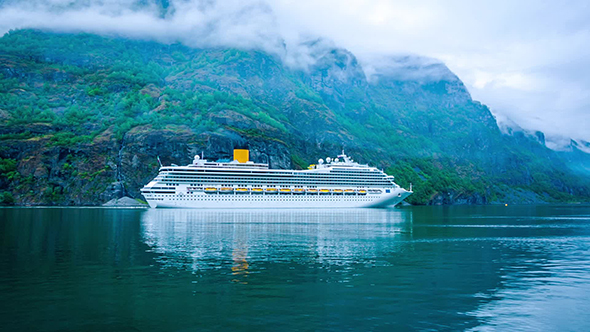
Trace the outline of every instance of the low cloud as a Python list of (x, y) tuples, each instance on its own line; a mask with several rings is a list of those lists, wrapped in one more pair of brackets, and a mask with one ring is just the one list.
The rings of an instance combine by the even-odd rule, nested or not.
[[(407, 62), (420, 58), (420, 74), (427, 78), (446, 74), (434, 59), (439, 59), (463, 80), (474, 98), (488, 105), (499, 121), (514, 122), (526, 130), (541, 130), (550, 137), (568, 137), (590, 141), (590, 8), (586, 1), (578, 0), (563, 4), (542, 0), (449, 1), (421, 0), (409, 2), (399, 0), (352, 0), (344, 2), (333, 0), (277, 0), (273, 1), (237, 0), (116, 0), (40, 0), (18, 1), (0, 1), (0, 33), (19, 28), (37, 28), (69, 32), (80, 31), (155, 40), (167, 43), (180, 42), (193, 47), (224, 46), (262, 50), (279, 56), (290, 66), (304, 68), (318, 59), (318, 48), (309, 46), (309, 41), (321, 37), (349, 50), (359, 58), (369, 79), (382, 71), (389, 71), (402, 76), (411, 74), (406, 69), (415, 65)], [(418, 54), (417, 58), (402, 61), (407, 54)], [(393, 54), (396, 60), (390, 63)]]
[(26, 2), (6, 2), (0, 10), (0, 32), (4, 33), (10, 29), (29, 28), (49, 29), (53, 31), (74, 32), (79, 31), (102, 34), (116, 35), (134, 38), (151, 39), (167, 43), (178, 42), (194, 47), (230, 46), (239, 48), (260, 49), (267, 52), (279, 54), (284, 52), (283, 40), (277, 30), (277, 22), (271, 8), (265, 2), (244, 0), (212, 1), (176, 1), (164, 2), (134, 1), (91, 0), (83, 1), (54, 0)]
[(415, 81), (425, 83), (444, 80), (453, 81), (459, 79), (441, 61), (436, 59), (415, 55), (399, 54), (401, 55), (389, 55), (385, 56), (379, 55), (365, 55), (361, 60), (366, 76), (370, 82), (378, 82), (381, 77), (391, 78), (402, 81)]

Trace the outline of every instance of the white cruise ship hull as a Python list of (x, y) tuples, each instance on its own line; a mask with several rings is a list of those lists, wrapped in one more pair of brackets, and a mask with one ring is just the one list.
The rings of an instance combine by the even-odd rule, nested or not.
[(251, 208), (255, 209), (262, 208), (379, 208), (393, 206), (401, 202), (412, 193), (402, 188), (393, 188), (390, 193), (359, 195), (348, 195), (290, 194), (286, 195), (282, 194), (210, 194), (202, 192), (197, 192), (188, 194), (180, 193), (169, 195), (144, 195), (151, 208), (195, 208), (199, 209), (240, 208)]

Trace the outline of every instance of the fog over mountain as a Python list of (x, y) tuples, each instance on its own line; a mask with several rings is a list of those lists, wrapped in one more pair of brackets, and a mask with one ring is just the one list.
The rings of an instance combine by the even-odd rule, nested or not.
[[(415, 1), (410, 4), (400, 1), (311, 1), (305, 0), (253, 1), (175, 0), (169, 1), (133, 0), (42, 0), (20, 1), (0, 1), (0, 33), (19, 28), (37, 28), (69, 32), (82, 31), (103, 34), (111, 34), (170, 43), (179, 42), (194, 47), (228, 46), (246, 49), (259, 49), (278, 56), (289, 66), (305, 69), (319, 57), (317, 43), (310, 47), (310, 40), (334, 44), (349, 50), (357, 56), (369, 79), (377, 78), (381, 70), (404, 78), (406, 67), (419, 68), (425, 79), (441, 73), (435, 63), (442, 61), (465, 82), (474, 98), (490, 106), (498, 121), (505, 125), (513, 122), (526, 130), (545, 132), (549, 147), (558, 148), (569, 143), (569, 138), (590, 141), (590, 74), (590, 11), (585, 1), (572, 1), (566, 5), (543, 1), (498, 1), (476, 2), (460, 0), (441, 3), (436, 1)], [(387, 58), (406, 59), (401, 65), (392, 65)]]

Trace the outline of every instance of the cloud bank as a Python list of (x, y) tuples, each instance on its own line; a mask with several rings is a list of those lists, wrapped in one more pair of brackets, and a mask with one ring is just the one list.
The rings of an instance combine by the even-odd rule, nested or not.
[(275, 52), (283, 47), (281, 38), (277, 31), (277, 23), (270, 7), (265, 3), (258, 1), (239, 1), (235, 0), (219, 1), (183, 1), (159, 2), (121, 0), (87, 0), (83, 1), (63, 0), (36, 0), (24, 2), (16, 1), (6, 1), (0, 10), (0, 33), (19, 28), (37, 28), (68, 32), (80, 31), (103, 34), (112, 34), (135, 38), (152, 39), (163, 42), (181, 42), (192, 47), (219, 46), (232, 46), (240, 48), (257, 48), (270, 52)]
[[(376, 59), (384, 59), (391, 55), (414, 54), (441, 60), (464, 81), (474, 98), (488, 105), (499, 121), (509, 118), (524, 129), (544, 131), (548, 139), (556, 142), (565, 137), (590, 141), (590, 42), (590, 7), (586, 1), (570, 1), (566, 4), (539, 0), (510, 1), (506, 0), (486, 1), (452, 0), (443, 2), (432, 0), (401, 1), (395, 0), (278, 0), (272, 1), (236, 0), (33, 0), (26, 1), (0, 0), (0, 33), (19, 28), (38, 28), (59, 31), (80, 31), (157, 40), (163, 42), (181, 42), (192, 47), (221, 46), (259, 49), (280, 56), (290, 66), (306, 67), (317, 56), (304, 42), (322, 36), (358, 56), (368, 75), (382, 67)], [(437, 66), (424, 66), (431, 71)]]

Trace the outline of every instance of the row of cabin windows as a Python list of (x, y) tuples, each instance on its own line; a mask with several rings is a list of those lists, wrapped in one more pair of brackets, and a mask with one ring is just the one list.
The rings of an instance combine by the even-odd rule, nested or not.
[[(304, 179), (284, 178), (280, 178), (281, 181), (297, 181), (302, 182), (325, 181), (377, 181), (382, 180), (387, 178), (381, 175), (381, 177), (369, 178), (353, 178), (349, 177), (339, 178), (330, 177), (318, 179)], [(227, 179), (227, 176), (201, 176), (197, 177), (193, 176), (169, 175), (159, 179)], [(234, 179), (244, 181), (276, 181), (280, 179), (275, 177), (261, 178), (245, 178), (236, 176)]]
[[(302, 186), (306, 184), (300, 181), (293, 181), (285, 180), (280, 182), (272, 181), (246, 181), (238, 179), (232, 180), (222, 179), (235, 184), (243, 183), (260, 185), (261, 186), (266, 184), (281, 185), (298, 185)], [(353, 181), (345, 180), (343, 181), (315, 181), (311, 184), (325, 185), (344, 184), (385, 184), (391, 184), (391, 182), (387, 180), (377, 181)], [(218, 179), (192, 179), (190, 178), (180, 179), (174, 178), (176, 179), (165, 179), (160, 181), (167, 183), (170, 181), (176, 181), (185, 183), (188, 182), (213, 183), (218, 183), (221, 181), (214, 181)]]
[(278, 175), (283, 176), (287, 175), (294, 176), (315, 176), (329, 174), (344, 174), (359, 175), (357, 174), (367, 175), (382, 174), (382, 172), (375, 170), (361, 170), (355, 171), (347, 170), (331, 169), (329, 173), (306, 172), (273, 172), (257, 170), (246, 170), (248, 171), (234, 169), (216, 170), (202, 170), (180, 169), (165, 169), (167, 170), (162, 170), (160, 174), (179, 173), (197, 174), (210, 173), (237, 174), (235, 175)]
[[(275, 200), (267, 199), (252, 199), (248, 201), (293, 201), (293, 199), (273, 199)], [(233, 199), (210, 198), (202, 198), (200, 200), (224, 201), (236, 201)], [(177, 200), (194, 201), (194, 199), (180, 198), (174, 198), (169, 200)], [(347, 199), (350, 200), (355, 200), (359, 201), (361, 200), (365, 201), (369, 201), (372, 199), (366, 198), (359, 198), (355, 199)], [(309, 198), (305, 198), (297, 201), (306, 201), (319, 200), (317, 199)], [(321, 201), (341, 201), (343, 200), (337, 199), (324, 199)], [(154, 200), (162, 200), (160, 199), (154, 198), (156, 199)]]
[[(221, 199), (226, 200), (234, 201), (238, 197), (244, 198), (251, 197), (257, 197), (249, 200), (262, 200), (267, 201), (269, 200), (274, 201), (289, 200), (287, 201), (298, 200), (306, 200), (322, 198), (325, 200), (331, 200), (326, 197), (337, 196), (351, 200), (370, 200), (372, 199), (365, 196), (357, 196), (335, 195), (315, 195), (301, 196), (293, 195), (292, 197), (286, 196), (278, 196), (276, 195), (270, 196), (274, 198), (277, 197), (281, 197), (281, 199), (270, 199), (272, 198), (259, 199), (259, 197), (269, 197), (265, 196), (252, 195), (252, 196), (237, 195), (235, 196), (222, 196), (225, 197), (232, 197), (227, 199)], [(219, 200), (219, 198), (212, 198), (209, 196), (196, 196), (199, 198), (209, 200)], [(156, 193), (155, 197), (179, 197), (175, 195), (157, 195)], [(170, 200), (193, 200), (195, 199), (181, 198), (173, 198)], [(194, 195), (189, 194), (185, 197), (194, 197)], [(340, 198), (336, 200), (341, 200)]]
[(172, 180), (179, 180), (202, 181), (206, 180), (209, 181), (217, 181), (222, 180), (236, 182), (255, 183), (276, 182), (280, 181), (286, 183), (324, 183), (328, 182), (332, 183), (355, 182), (353, 183), (366, 182), (388, 182), (388, 180), (384, 178), (378, 179), (333, 179), (313, 181), (305, 181), (293, 179), (278, 179), (274, 178), (270, 179), (242, 179), (238, 178), (232, 179), (213, 177), (202, 177), (198, 178), (190, 177), (167, 177), (162, 179), (159, 179), (160, 181), (165, 180), (171, 181)]
[[(287, 180), (312, 181), (330, 179), (341, 180), (345, 179), (362, 180), (372, 179), (371, 180), (386, 178), (386, 175), (382, 174), (377, 176), (350, 176), (346, 175), (326, 176), (319, 176), (312, 178), (284, 177), (279, 177)], [(270, 176), (262, 177), (260, 176), (254, 177), (238, 175), (209, 175), (197, 176), (189, 174), (171, 174), (169, 175), (163, 176), (160, 178), (196, 178), (194, 177), (203, 178), (226, 178), (231, 176), (244, 179), (251, 180), (271, 180), (280, 178), (276, 176)]]
[(180, 175), (201, 176), (205, 175), (226, 176), (233, 176), (256, 177), (265, 177), (269, 176), (274, 177), (278, 176), (285, 177), (333, 177), (354, 176), (373, 177), (384, 176), (385, 174), (381, 172), (355, 173), (336, 172), (324, 173), (298, 173), (294, 174), (290, 173), (252, 173), (224, 171), (225, 172), (209, 172), (203, 173), (181, 172), (165, 172), (159, 173), (159, 176), (170, 175)]

